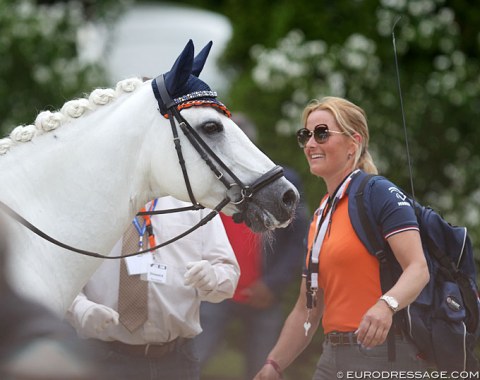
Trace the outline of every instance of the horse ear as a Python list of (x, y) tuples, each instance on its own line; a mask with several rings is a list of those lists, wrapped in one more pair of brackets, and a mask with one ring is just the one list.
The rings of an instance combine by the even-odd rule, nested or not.
[(193, 66), (191, 74), (197, 77), (199, 76), (205, 64), (206, 60), (208, 56), (213, 43), (211, 40), (201, 51), (195, 58), (193, 64)]
[(193, 62), (194, 54), (194, 48), (193, 41), (190, 39), (182, 52), (176, 60), (171, 69), (165, 76), (165, 85), (167, 90), (169, 94), (175, 94), (179, 89), (185, 85), (192, 71)]

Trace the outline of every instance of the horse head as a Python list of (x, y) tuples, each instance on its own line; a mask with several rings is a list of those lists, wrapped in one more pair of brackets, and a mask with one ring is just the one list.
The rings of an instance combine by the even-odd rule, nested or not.
[[(151, 86), (157, 100), (160, 113), (170, 121), (179, 161), (184, 175), (185, 189), (183, 200), (189, 199), (192, 203), (197, 204), (196, 198), (203, 200), (203, 206), (214, 208), (218, 206), (218, 199), (225, 199), (223, 211), (228, 215), (233, 215), (235, 222), (245, 222), (253, 231), (258, 232), (286, 226), (292, 219), (299, 197), (298, 191), (283, 175), (283, 169), (275, 164), (257, 148), (231, 119), (231, 115), (226, 106), (217, 99), (217, 93), (211, 90), (210, 86), (199, 78), (213, 43), (209, 43), (194, 57), (194, 44), (190, 40), (169, 71), (152, 80)], [(201, 168), (199, 162), (208, 163)], [(177, 128), (184, 132), (179, 135)], [(187, 139), (191, 144), (183, 144)]]

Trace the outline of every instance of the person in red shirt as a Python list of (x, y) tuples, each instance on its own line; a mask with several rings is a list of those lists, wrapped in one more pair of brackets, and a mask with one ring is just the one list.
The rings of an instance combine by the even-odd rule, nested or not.
[(309, 240), (300, 293), (296, 304), (285, 322), (281, 335), (260, 372), (255, 376), (254, 380), (279, 380), (282, 376), (282, 371), (289, 366), (310, 342), (321, 321), (325, 335), (323, 350), (313, 375), (313, 380), (329, 380), (348, 375), (348, 371), (358, 373), (362, 371), (425, 370), (425, 364), (417, 356), (418, 350), (403, 334), (394, 340), (396, 356), (395, 361), (390, 361), (386, 338), (392, 324), (394, 314), (412, 303), (429, 280), (428, 268), (423, 252), (415, 210), (407, 203), (398, 201), (398, 189), (389, 180), (387, 186), (373, 184), (372, 189), (377, 195), (374, 200), (380, 216), (377, 221), (385, 239), (389, 245), (391, 254), (401, 267), (401, 275), (395, 284), (382, 295), (379, 265), (377, 258), (370, 254), (360, 241), (353, 228), (348, 210), (348, 189), (359, 171), (376, 174), (377, 169), (368, 151), (369, 133), (365, 112), (359, 107), (345, 99), (334, 97), (327, 97), (320, 100), (315, 100), (306, 106), (303, 115), (303, 128), (297, 132), (297, 140), (305, 155), (312, 174), (324, 180), (327, 192), (314, 216), (309, 233)]

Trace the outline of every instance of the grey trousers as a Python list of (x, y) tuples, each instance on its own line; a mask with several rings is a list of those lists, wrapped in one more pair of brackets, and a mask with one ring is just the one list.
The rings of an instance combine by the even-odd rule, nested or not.
[(323, 347), (323, 352), (317, 364), (312, 380), (325, 380), (355, 378), (364, 378), (362, 372), (369, 371), (427, 371), (427, 366), (425, 361), (417, 357), (418, 351), (416, 347), (409, 341), (398, 337), (395, 342), (396, 348), (396, 359), (393, 363), (388, 361), (388, 354), (387, 343), (382, 344), (371, 349), (366, 349), (359, 345), (334, 345), (324, 342)]

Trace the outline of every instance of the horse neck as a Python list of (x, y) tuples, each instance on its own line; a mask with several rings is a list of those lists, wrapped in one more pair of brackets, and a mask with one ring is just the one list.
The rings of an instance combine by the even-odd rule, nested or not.
[[(147, 199), (148, 178), (147, 180), (148, 161), (142, 154), (142, 147), (148, 134), (142, 130), (148, 127), (133, 122), (125, 115), (112, 109), (109, 113), (113, 117), (101, 121), (99, 114), (83, 120), (84, 125), (74, 126), (64, 126), (62, 131), (58, 131), (56, 139), (61, 142), (50, 149), (41, 149), (40, 142), (36, 153), (31, 149), (29, 160), (19, 160), (22, 184), (28, 184), (16, 190), (17, 205), (26, 205), (26, 212), (36, 219), (35, 209), (45, 209), (55, 220), (50, 219), (45, 220), (45, 225), (55, 225), (55, 230), (64, 229), (61, 235), (68, 236), (73, 233), (72, 228), (79, 228), (88, 233), (102, 233), (103, 237), (97, 240), (105, 241), (105, 237), (119, 231), (117, 224), (126, 225)], [(117, 223), (108, 223), (109, 217), (115, 216)], [(113, 245), (110, 239), (108, 245)]]
[[(36, 137), (35, 143), (17, 147), (10, 152), (11, 156), (1, 158), (0, 165), (6, 185), (0, 192), (0, 200), (7, 204), (32, 223), (58, 240), (83, 249), (108, 254), (137, 212), (153, 194), (149, 186), (149, 141), (163, 141), (161, 137), (156, 138), (151, 135), (162, 129), (153, 127), (151, 118), (160, 116), (153, 114), (138, 118), (140, 112), (126, 106), (118, 99), (115, 103), (60, 128), (55, 132)], [(32, 245), (25, 242), (25, 236), (33, 236), (22, 227), (15, 226), (13, 240), (23, 242), (14, 246), (15, 276), (27, 282), (15, 284), (30, 293), (32, 288), (37, 288), (34, 297), (42, 302), (46, 296), (42, 288), (61, 289), (53, 308), (62, 313), (100, 264), (102, 260), (85, 258), (58, 248), (34, 236)], [(62, 274), (53, 278), (44, 277), (49, 271)], [(32, 269), (32, 250), (35, 251), (36, 268)], [(129, 101), (134, 105), (136, 100), (126, 98), (123, 102)], [(42, 276), (35, 273), (45, 271)]]

